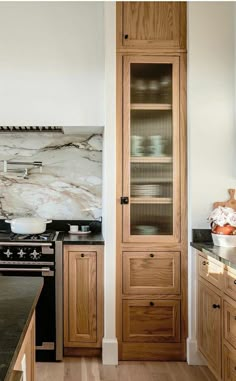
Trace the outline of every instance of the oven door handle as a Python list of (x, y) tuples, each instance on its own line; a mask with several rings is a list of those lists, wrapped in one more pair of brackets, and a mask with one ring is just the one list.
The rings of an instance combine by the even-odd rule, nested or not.
[(41, 272), (43, 276), (54, 276), (54, 271), (50, 270), (50, 268), (46, 267), (44, 268), (0, 268), (0, 271), (3, 272), (36, 272)]

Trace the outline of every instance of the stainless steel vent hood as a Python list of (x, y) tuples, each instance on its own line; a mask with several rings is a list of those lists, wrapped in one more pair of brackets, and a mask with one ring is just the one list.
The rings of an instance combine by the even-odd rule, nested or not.
[(3, 133), (16, 133), (20, 132), (24, 133), (31, 132), (37, 132), (46, 133), (50, 132), (54, 133), (71, 134), (83, 134), (98, 133), (102, 133), (103, 131), (103, 127), (94, 126), (89, 127), (71, 126), (0, 126), (0, 134)]

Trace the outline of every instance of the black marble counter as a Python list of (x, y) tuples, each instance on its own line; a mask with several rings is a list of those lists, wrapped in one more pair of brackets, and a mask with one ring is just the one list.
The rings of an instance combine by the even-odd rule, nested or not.
[(78, 235), (66, 233), (64, 233), (62, 238), (64, 246), (69, 244), (72, 245), (104, 245), (104, 239), (101, 233), (93, 233), (85, 235)]
[(6, 277), (0, 276), (0, 381), (7, 381), (10, 377), (16, 360), (33, 313), (35, 308), (43, 286), (43, 279), (39, 277)]
[(193, 232), (193, 242), (191, 242), (191, 246), (196, 249), (205, 254), (208, 255), (217, 260), (232, 268), (236, 269), (236, 247), (231, 247), (231, 248), (215, 246), (214, 245), (212, 241), (211, 234), (210, 230), (206, 229), (194, 229)]

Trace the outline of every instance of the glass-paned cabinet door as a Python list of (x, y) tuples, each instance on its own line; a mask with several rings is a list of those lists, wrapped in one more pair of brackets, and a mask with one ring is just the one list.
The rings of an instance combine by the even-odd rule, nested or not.
[(123, 70), (124, 79), (123, 98), (124, 105), (123, 124), (123, 196), (128, 198), (128, 203), (123, 204), (123, 242), (179, 242), (180, 226), (180, 184), (179, 161), (180, 156), (179, 147), (179, 57), (146, 57), (125, 56)]

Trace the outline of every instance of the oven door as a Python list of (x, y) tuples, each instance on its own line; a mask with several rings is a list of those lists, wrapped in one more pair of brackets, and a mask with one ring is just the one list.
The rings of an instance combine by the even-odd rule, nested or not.
[(0, 276), (12, 276), (35, 277), (43, 277), (44, 283), (36, 308), (36, 361), (55, 361), (55, 341), (56, 336), (55, 309), (55, 282), (54, 267), (50, 266), (35, 265), (34, 267), (26, 265), (19, 267), (12, 265), (0, 265)]

